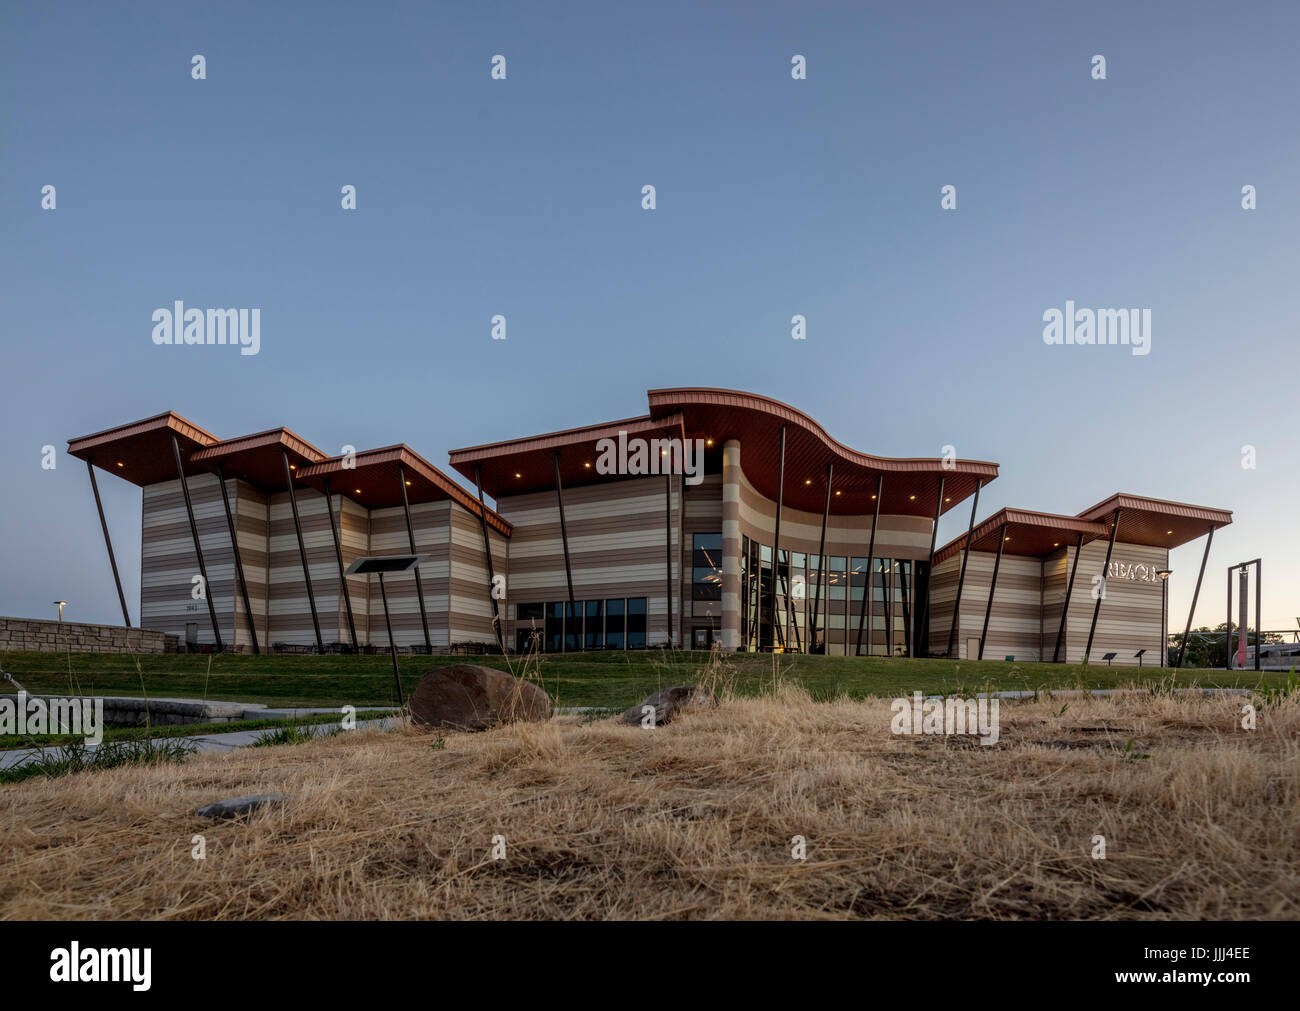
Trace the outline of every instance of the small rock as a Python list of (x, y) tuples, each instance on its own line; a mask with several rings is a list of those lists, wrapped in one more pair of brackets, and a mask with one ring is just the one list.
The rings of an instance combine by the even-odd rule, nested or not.
[(199, 816), (209, 818), (233, 818), (247, 814), (264, 806), (282, 803), (285, 799), (284, 795), (276, 793), (232, 798), (210, 804), (197, 810)]
[(645, 715), (643, 707), (652, 706), (655, 712), (654, 725), (660, 726), (670, 722), (684, 709), (692, 707), (715, 706), (719, 703), (716, 696), (709, 688), (698, 685), (683, 685), (663, 689), (652, 694), (641, 703), (630, 708), (621, 716), (622, 723), (630, 725), (640, 725)]

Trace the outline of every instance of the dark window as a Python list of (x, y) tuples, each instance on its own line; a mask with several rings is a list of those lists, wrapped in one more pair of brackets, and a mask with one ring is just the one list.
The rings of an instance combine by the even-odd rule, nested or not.
[(625, 601), (621, 598), (605, 600), (605, 641), (607, 649), (625, 649)]
[(546, 634), (546, 649), (551, 652), (560, 652), (564, 649), (563, 618), (567, 603), (555, 602), (547, 605)]
[(517, 620), (522, 621), (529, 621), (533, 620), (542, 621), (545, 616), (545, 604), (541, 603), (522, 603), (517, 606)]
[(627, 602), (627, 648), (645, 648), (647, 644), (646, 598), (629, 598)]
[(565, 625), (564, 650), (569, 651), (575, 651), (580, 648), (582, 634), (584, 601), (575, 601), (571, 607), (567, 601), (562, 604), (565, 616)]
[(584, 649), (598, 649), (604, 647), (604, 641), (602, 607), (602, 600), (588, 600), (585, 604), (585, 612)]
[(720, 601), (722, 594), (722, 539), (720, 533), (695, 533), (693, 537), (693, 567), (692, 600), (697, 601)]

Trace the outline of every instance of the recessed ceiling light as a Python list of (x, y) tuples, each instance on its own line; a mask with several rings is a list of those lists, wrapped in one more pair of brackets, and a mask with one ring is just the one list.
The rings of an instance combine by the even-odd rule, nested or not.
[(519, 473), (516, 473), (515, 475), (516, 479), (519, 479), (523, 476)]
[(805, 485), (810, 485), (811, 483), (811, 479), (806, 479), (805, 481)]
[(1172, 535), (1173, 530), (1167, 530), (1166, 533), (1168, 535)]
[(291, 464), (290, 465), (290, 469), (292, 470), (296, 470), (298, 466)]
[(948, 497), (946, 499), (945, 497), (945, 502), (950, 502), (952, 498)]
[(713, 445), (713, 441), (711, 438), (706, 440), (706, 446), (711, 446)]
[(120, 461), (118, 461), (116, 465), (120, 468), (124, 468), (124, 463)]
[(585, 468), (590, 469), (591, 465), (591, 463), (589, 462), (585, 462), (584, 465)]
[(911, 500), (915, 500), (916, 495), (913, 495), (909, 496), (910, 501)]
[(836, 497), (837, 496), (841, 495), (841, 491), (837, 490), (835, 492)]
[(1011, 538), (1009, 536), (1005, 536), (1007, 537), (1004, 537), (1004, 541), (1009, 541)]
[(411, 486), (411, 481), (408, 480), (405, 482), (406, 486)]
[(361, 494), (361, 489), (356, 487), (355, 492), (357, 494)]

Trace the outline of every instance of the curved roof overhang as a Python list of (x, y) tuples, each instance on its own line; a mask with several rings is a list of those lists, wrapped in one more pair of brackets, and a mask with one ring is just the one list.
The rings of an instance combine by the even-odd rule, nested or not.
[(833, 464), (833, 488), (840, 493), (831, 497), (832, 514), (866, 514), (873, 511), (877, 479), (883, 477), (881, 513), (933, 517), (941, 481), (944, 489), (940, 512), (945, 512), (998, 476), (998, 464), (985, 461), (879, 457), (857, 451), (835, 440), (813, 418), (786, 404), (758, 394), (714, 388), (674, 388), (648, 391), (651, 415), (673, 412), (682, 416), (687, 437), (712, 439), (717, 448), (730, 438), (741, 442), (740, 463), (747, 480), (765, 497), (776, 500), (780, 473), (780, 429), (786, 428), (784, 505), (810, 512), (823, 512), (827, 463)]
[(450, 451), (449, 464), (473, 483), (481, 467), (483, 491), (493, 498), (555, 489), (555, 453), (559, 453), (561, 483), (567, 488), (625, 479), (630, 475), (607, 475), (599, 473), (597, 444), (604, 439), (617, 441), (621, 433), (632, 439), (684, 439), (683, 420), (680, 414), (670, 413), (661, 416), (645, 416)]
[(296, 476), (299, 481), (324, 493), (327, 483), (331, 493), (344, 495), (367, 509), (393, 508), (403, 505), (403, 481), (407, 501), (412, 504), (451, 500), (462, 506), (476, 518), (485, 514), (489, 526), (509, 538), (513, 527), (490, 508), (482, 507), (474, 496), (404, 444), (390, 447), (358, 452), (351, 457), (337, 456), (301, 468)]
[[(1042, 557), (1058, 549), (1077, 545), (1080, 534), (1084, 543), (1109, 535), (1109, 524), (1070, 516), (1010, 508), (1004, 508), (977, 525), (971, 533), (971, 551), (995, 553), (1001, 537), (1004, 553), (1036, 557)], [(968, 536), (964, 533), (936, 552), (934, 560), (935, 565), (963, 551)]]

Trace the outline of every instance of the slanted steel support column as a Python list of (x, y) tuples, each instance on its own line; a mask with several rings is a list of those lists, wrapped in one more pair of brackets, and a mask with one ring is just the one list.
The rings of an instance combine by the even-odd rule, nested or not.
[(301, 562), (318, 652), (323, 653), (324, 649), (319, 620), (301, 526), (292, 473), (286, 450), (282, 448), (282, 459), (287, 488), (289, 496)]
[(978, 659), (982, 661), (998, 574), (1006, 536), (1007, 523), (1003, 523), (1000, 527), (998, 538), (998, 546), (995, 559), (995, 565), (992, 575), (989, 592), (979, 645)]
[(960, 606), (966, 572), (980, 493), (982, 486), (982, 481), (977, 481), (977, 487), (972, 506), (965, 545), (963, 550), (956, 596), (953, 607), (953, 614), (947, 646), (946, 654), (950, 659), (953, 654), (954, 641), (958, 626)]
[[(833, 462), (828, 462), (827, 469), (825, 503), (820, 536), (818, 557), (819, 561), (819, 572), (812, 612), (812, 617), (808, 631), (809, 653), (817, 653), (817, 640), (818, 610), (820, 606), (822, 577), (825, 566), (825, 545), (830, 503), (832, 494)], [(824, 648), (823, 653), (828, 652)]]
[[(774, 649), (778, 641), (776, 605), (780, 566), (780, 528), (782, 509), (786, 439), (786, 426), (782, 425), (780, 429), (779, 469), (774, 532), (773, 559), (773, 573), (771, 586), (769, 615), (772, 643)], [(784, 644), (783, 634), (780, 641)]]
[[(554, 472), (559, 513), (569, 606), (568, 610), (569, 620), (576, 617), (576, 606), (575, 602), (568, 541), (560, 467), (560, 452), (556, 449), (553, 453)], [(575, 643), (581, 648), (580, 637), (575, 635)]]
[(1101, 591), (1096, 598), (1088, 639), (1082, 662), (1086, 665), (1089, 661), (1101, 604), (1105, 594), (1106, 582), (1109, 576), (1109, 567), (1116, 538), (1122, 510), (1117, 508), (1114, 513), (1111, 532), (1104, 564), (1103, 565)]
[(203, 586), (203, 590), (209, 613), (217, 649), (221, 651), (224, 647), (214, 605), (212, 591), (207, 574), (187, 481), (184, 473), (178, 440), (173, 432), (171, 438), (175, 462), (184, 500)]
[(1068, 610), (1072, 594), (1072, 590), (1079, 565), (1084, 536), (1081, 532), (1077, 540), (1075, 557), (1070, 571), (1061, 619), (1055, 644), (1052, 663), (1058, 662), (1058, 658), (1062, 644), (1068, 616)]
[(1190, 630), (1209, 554), (1215, 528), (1210, 526), (1196, 582), (1178, 661), (1174, 669), (1180, 669), (1183, 665), (1186, 654), (1189, 646)]
[(665, 548), (666, 574), (666, 600), (667, 644), (670, 649), (673, 644), (673, 601), (672, 558), (672, 477), (670, 460), (670, 467), (669, 472), (665, 474), (666, 483), (665, 500), (666, 522), (665, 528), (666, 540)]
[(938, 524), (942, 510), (946, 478), (942, 475), (939, 481), (930, 547), (928, 555), (927, 578), (927, 586), (922, 608), (918, 608), (913, 636), (915, 648), (909, 648), (909, 656), (916, 656), (920, 654), (920, 644), (923, 638), (928, 642), (928, 628), (931, 612), (931, 600), (933, 581), (933, 566)]
[[(410, 551), (413, 555), (417, 553), (408, 496), (406, 490), (405, 470), (402, 464), (398, 463), (397, 467), (403, 507)], [(427, 614), (421, 576), (418, 565), (413, 569), (424, 639), (427, 650), (432, 654), (432, 647), (428, 624)]]
[[(860, 609), (859, 621), (855, 651), (855, 655), (861, 655), (862, 638), (864, 623), (869, 625), (873, 606), (874, 578), (874, 546), (883, 493), (883, 472), (877, 476), (877, 491), (874, 497), (875, 501), (867, 561), (867, 583)], [(871, 656), (872, 642), (872, 633), (868, 631), (867, 655)]]
[(340, 503), (339, 526), (336, 526), (332, 500), (330, 480), (324, 479), (324, 488), (331, 531), (339, 574), (340, 591), (345, 603), (351, 641), (354, 651), (359, 650), (359, 646), (349, 588), (346, 580), (345, 567), (341, 551), (340, 531), (342, 514), (342, 507)]
[(906, 560), (897, 560), (900, 583), (901, 606), (903, 614), (905, 641), (911, 641), (912, 631), (911, 617), (910, 594), (907, 578), (907, 565), (914, 564), (914, 561)]
[(495, 594), (495, 581), (494, 562), (490, 545), (490, 539), (486, 516), (486, 507), (484, 501), (481, 476), (481, 464), (475, 464), (475, 475), (478, 501), (480, 506), (480, 518), (484, 551), (489, 579), (489, 597), (493, 615), (492, 622), (495, 635), (504, 655), (506, 651), (497, 598)]
[(126, 628), (132, 626), (129, 617), (122, 588), (104, 512), (91, 459), (87, 457), (86, 462), (94, 495), (117, 592)]
[[(240, 550), (224, 472), (222, 465), (217, 463), (217, 474), (221, 488), (224, 508), (233, 551), (235, 570), (245, 610), (246, 618), (251, 638), (252, 649), (255, 654), (260, 653), (256, 629), (247, 588)], [(232, 633), (238, 636), (232, 621)]]

